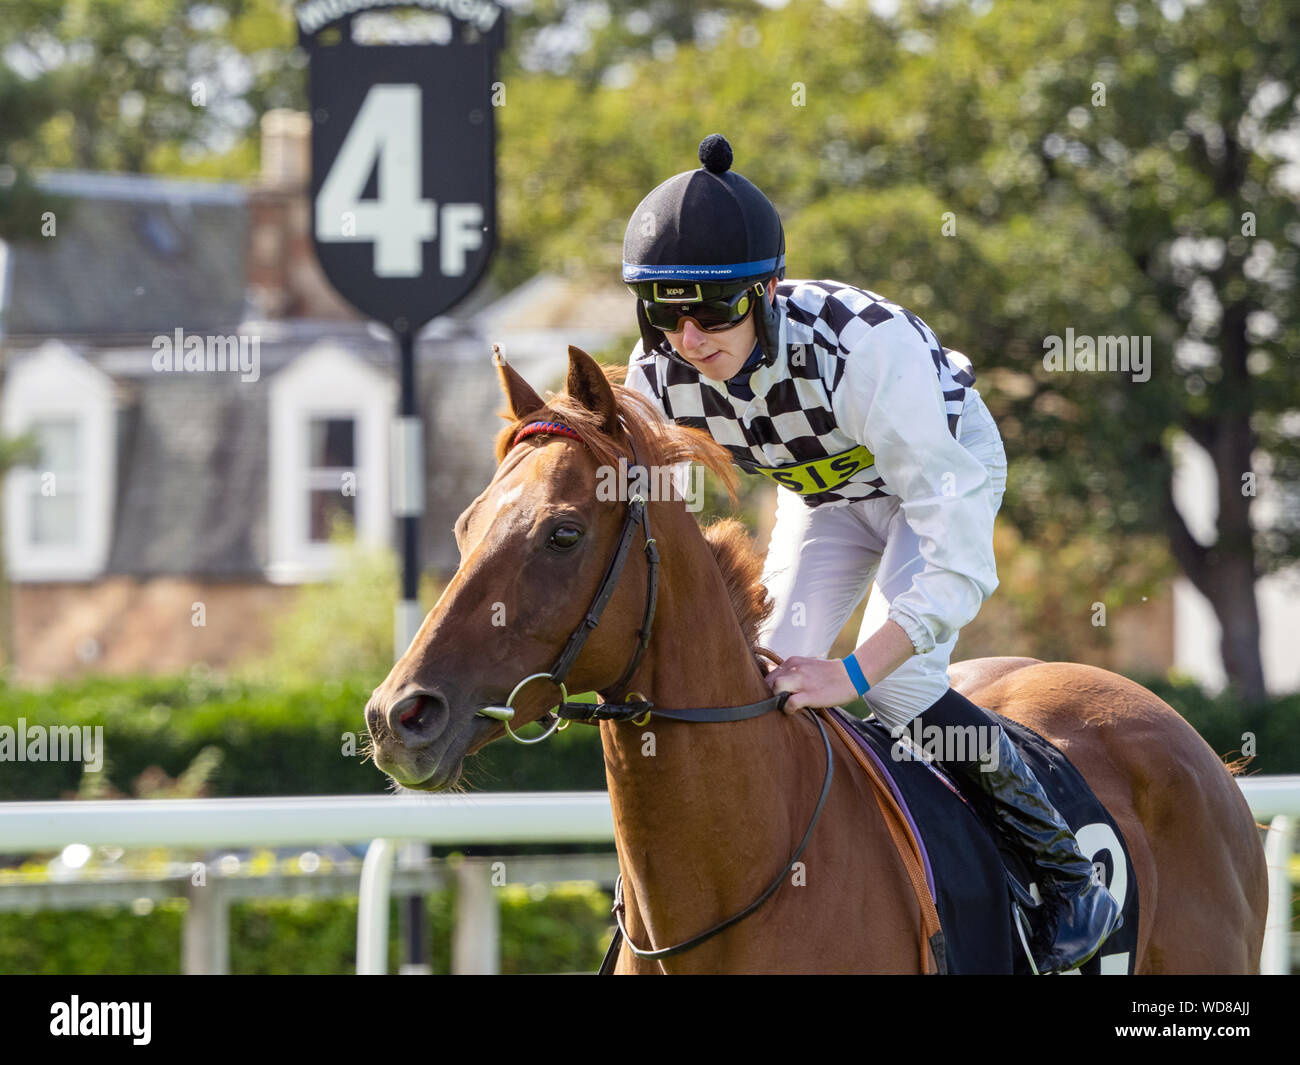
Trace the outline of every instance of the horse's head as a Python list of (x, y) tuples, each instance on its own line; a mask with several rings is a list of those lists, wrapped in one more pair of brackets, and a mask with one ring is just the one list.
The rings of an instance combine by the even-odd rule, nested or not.
[[(572, 346), (566, 392), (546, 403), (509, 366), (498, 365), (510, 421), (497, 442), (498, 471), (483, 493), (459, 516), (454, 528), (462, 563), (407, 650), (369, 700), (366, 715), (376, 765), (404, 787), (435, 791), (457, 782), (465, 756), (504, 734), (504, 725), (480, 711), (505, 704), (517, 684), (529, 675), (550, 672), (570, 635), (581, 624), (613, 554), (628, 506), (625, 497), (596, 489), (620, 461), (667, 464), (694, 457), (730, 477), (728, 454), (709, 442), (687, 441), (680, 430), (658, 419), (641, 397), (611, 382), (592, 357)], [(570, 692), (603, 690), (623, 672), (636, 641), (646, 596), (646, 563), (639, 546), (628, 554), (627, 565), (597, 628), (592, 631), (565, 683)], [(536, 720), (560, 699), (558, 689), (543, 677), (524, 688), (513, 701), (512, 728)], [(556, 421), (578, 436), (539, 433), (515, 440), (520, 428), (535, 421)], [(656, 523), (673, 508), (690, 520), (681, 501), (654, 504)]]

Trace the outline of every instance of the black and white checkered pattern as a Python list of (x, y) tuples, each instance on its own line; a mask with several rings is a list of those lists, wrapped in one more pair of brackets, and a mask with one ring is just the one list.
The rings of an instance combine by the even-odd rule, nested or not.
[[(798, 464), (848, 451), (862, 443), (838, 426), (831, 400), (843, 377), (847, 360), (873, 327), (901, 317), (917, 330), (930, 352), (944, 397), (950, 430), (955, 437), (967, 390), (976, 380), (968, 358), (942, 347), (933, 331), (914, 313), (872, 292), (829, 281), (788, 280), (777, 284), (776, 304), (784, 312), (783, 347), (771, 367), (761, 367), (749, 377), (755, 393), (752, 399), (730, 382), (713, 382), (674, 354), (667, 342), (647, 353), (635, 352), (629, 382), (636, 387), (638, 374), (670, 420), (704, 430), (730, 451), (738, 467), (751, 473), (756, 466), (777, 467)], [(800, 496), (810, 506), (832, 505), (893, 495), (873, 465), (857, 472), (849, 481), (835, 490)]]

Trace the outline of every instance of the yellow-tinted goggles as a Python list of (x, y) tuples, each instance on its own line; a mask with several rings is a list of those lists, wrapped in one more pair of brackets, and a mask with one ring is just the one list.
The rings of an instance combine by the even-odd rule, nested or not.
[(741, 323), (753, 308), (756, 298), (762, 298), (763, 285), (759, 284), (728, 296), (700, 300), (698, 284), (664, 284), (656, 283), (654, 287), (654, 299), (642, 299), (647, 319), (654, 328), (667, 332), (676, 332), (684, 328), (684, 320), (689, 318), (704, 332), (715, 332), (730, 329)]

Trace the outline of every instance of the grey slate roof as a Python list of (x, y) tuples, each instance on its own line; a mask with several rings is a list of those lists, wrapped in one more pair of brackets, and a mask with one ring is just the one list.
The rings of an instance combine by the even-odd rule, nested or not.
[(181, 327), (197, 330), (228, 326), (241, 320), (244, 304), (244, 261), (248, 218), (246, 193), (240, 186), (201, 182), (182, 182), (128, 175), (65, 172), (41, 174), (38, 187), (60, 198), (55, 209), (56, 235), (12, 246), (3, 330), (7, 334), (99, 335), (150, 332)]

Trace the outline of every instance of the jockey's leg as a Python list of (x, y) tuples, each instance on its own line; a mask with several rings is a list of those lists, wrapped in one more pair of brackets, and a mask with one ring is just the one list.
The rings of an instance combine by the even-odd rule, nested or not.
[(1031, 863), (1043, 900), (1043, 919), (1030, 945), (1040, 972), (1066, 971), (1085, 963), (1122, 923), (1119, 906), (1106, 887), (1094, 879), (1092, 862), (1080, 852), (1076, 838), (1010, 740), (996, 716), (951, 688), (917, 719), (923, 729), (938, 725), (951, 738), (959, 728), (964, 738), (979, 736), (979, 743), (963, 742), (961, 754), (944, 744), (943, 764), (962, 780), (975, 786), (988, 803), (997, 829)]
[(768, 548), (761, 580), (773, 599), (773, 610), (761, 629), (758, 643), (784, 658), (797, 656), (824, 657), (864, 594), (879, 561), (881, 545), (866, 528), (856, 506), (810, 508), (792, 492), (779, 489), (776, 521)]
[[(945, 670), (955, 639), (926, 655), (916, 655), (864, 696), (876, 715), (895, 734), (905, 731), (914, 719), (921, 728), (932, 726), (960, 728), (962, 743), (944, 743), (938, 760), (982, 799), (994, 827), (1034, 870), (1044, 903), (1031, 948), (1039, 972), (1067, 971), (1086, 962), (1121, 924), (1120, 909), (1106, 887), (1094, 882), (1092, 862), (1081, 853), (1074, 835), (994, 716), (950, 687)], [(954, 741), (958, 734), (947, 730), (942, 734)]]

